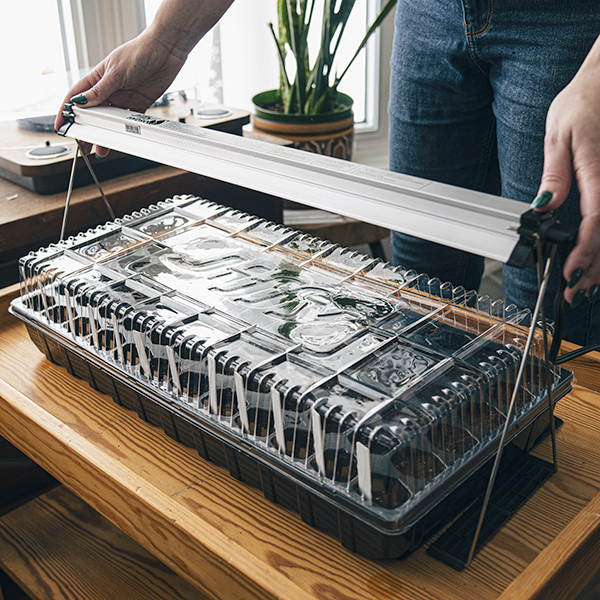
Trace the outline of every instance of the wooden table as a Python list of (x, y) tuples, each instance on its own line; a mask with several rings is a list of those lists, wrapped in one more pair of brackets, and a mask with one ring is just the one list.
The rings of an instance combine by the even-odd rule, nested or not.
[[(571, 394), (558, 403), (557, 414), (565, 423), (558, 431), (559, 473), (552, 476), (476, 558), (469, 570), (459, 573), (429, 557), (422, 548), (405, 560), (369, 561), (344, 549), (337, 541), (305, 525), (298, 516), (270, 503), (258, 491), (232, 479), (226, 471), (205, 461), (158, 430), (45, 359), (28, 339), (24, 326), (7, 313), (8, 300), (19, 292), (14, 285), (0, 294), (0, 433), (30, 456), (104, 516), (210, 598), (227, 599), (351, 600), (370, 599), (393, 600), (407, 599), (464, 600), (573, 598), (598, 569), (600, 550), (600, 394), (591, 390), (600, 390), (600, 355), (588, 356), (576, 365), (578, 382)], [(544, 443), (535, 453), (549, 460), (550, 443)]]

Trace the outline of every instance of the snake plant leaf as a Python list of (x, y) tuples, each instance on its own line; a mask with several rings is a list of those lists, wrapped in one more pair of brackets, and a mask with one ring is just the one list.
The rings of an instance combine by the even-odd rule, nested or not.
[[(296, 112), (300, 108), (305, 106), (306, 78), (310, 70), (309, 66), (308, 45), (307, 41), (310, 22), (314, 8), (315, 0), (277, 0), (278, 20), (280, 31), (278, 43), (280, 47), (280, 68), (282, 72), (281, 94), (284, 101), (284, 109), (285, 113)], [(292, 81), (288, 74), (286, 60), (288, 47), (294, 58), (296, 71), (293, 81), (288, 87), (287, 83)]]
[(314, 91), (311, 101), (312, 105), (310, 108), (313, 113), (331, 110), (331, 100), (334, 94), (330, 88), (330, 83), (332, 75), (333, 63), (349, 18), (356, 0), (325, 0), (324, 5), (319, 56), (315, 64), (314, 77), (312, 83)]
[[(338, 85), (361, 50), (395, 5), (398, 0), (388, 0), (380, 13), (368, 30), (352, 58), (340, 76), (333, 76), (334, 62), (356, 0), (322, 0), (323, 4), (320, 37), (320, 44), (317, 55), (311, 68), (308, 39), (310, 28), (316, 16), (315, 7), (316, 0), (277, 0), (278, 24), (278, 36), (271, 25), (272, 34), (277, 47), (280, 70), (280, 95), (285, 113), (309, 115), (334, 110)], [(292, 53), (295, 72), (291, 78), (288, 70), (288, 57)]]
[(381, 24), (390, 11), (395, 7), (397, 0), (388, 0), (384, 7), (376, 19), (369, 28), (350, 61), (340, 76), (336, 77), (334, 85), (337, 86), (348, 70), (362, 49), (366, 44), (370, 37)]
[(284, 111), (288, 113), (291, 93), (291, 84), (288, 77), (285, 65), (285, 47), (279, 40), (275, 32), (273, 24), (269, 22), (269, 27), (275, 42), (278, 51), (278, 55), (280, 70), (280, 96), (284, 106)]

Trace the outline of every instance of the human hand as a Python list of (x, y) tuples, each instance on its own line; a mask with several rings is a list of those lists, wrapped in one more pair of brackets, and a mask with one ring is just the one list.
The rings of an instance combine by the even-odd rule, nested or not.
[[(185, 62), (187, 54), (178, 53), (149, 34), (145, 32), (136, 38), (117, 48), (88, 74), (73, 86), (62, 103), (73, 102), (80, 106), (111, 105), (143, 113), (169, 86)], [(64, 121), (62, 104), (54, 125), (57, 131)], [(97, 147), (95, 151), (100, 158), (108, 154), (108, 149)], [(91, 144), (81, 144), (87, 154), (91, 151)]]
[[(81, 106), (111, 105), (143, 113), (170, 85), (186, 60), (189, 53), (197, 43), (215, 25), (234, 0), (163, 0), (150, 26), (136, 38), (120, 46), (74, 86), (65, 97), (63, 104), (71, 101)], [(64, 122), (62, 104), (54, 124), (57, 130)], [(108, 155), (108, 149), (97, 148), (96, 153), (101, 157)], [(84, 152), (90, 153), (91, 144), (83, 144)]]
[(559, 207), (567, 198), (574, 174), (581, 194), (580, 207), (582, 219), (575, 245), (564, 264), (563, 275), (568, 283), (564, 295), (566, 300), (573, 307), (579, 304), (586, 295), (591, 303), (600, 296), (600, 39), (599, 37), (575, 77), (554, 100), (547, 115), (544, 148), (544, 170), (538, 194), (532, 205), (535, 209), (553, 210)]

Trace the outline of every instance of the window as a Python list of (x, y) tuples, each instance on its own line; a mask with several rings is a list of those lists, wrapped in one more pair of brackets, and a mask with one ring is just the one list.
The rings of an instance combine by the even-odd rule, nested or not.
[(19, 2), (2, 3), (0, 24), (0, 51), (4, 59), (0, 65), (0, 79), (4, 93), (0, 99), (0, 120), (12, 120), (22, 117), (53, 114), (71, 85), (115, 47), (134, 37), (145, 27), (142, 0), (121, 0), (117, 2), (86, 0), (23, 0)]
[(0, 64), (0, 77), (3, 92), (0, 96), (0, 112), (3, 120), (13, 120), (19, 117), (46, 114), (48, 110), (55, 111), (68, 88), (68, 80), (62, 41), (59, 8), (58, 3), (45, 0), (29, 0), (21, 2), (3, 2), (0, 24), (0, 54), (3, 58)]

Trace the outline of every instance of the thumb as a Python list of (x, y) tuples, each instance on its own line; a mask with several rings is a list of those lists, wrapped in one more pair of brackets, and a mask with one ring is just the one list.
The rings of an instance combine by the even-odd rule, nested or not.
[(563, 204), (569, 193), (572, 181), (573, 173), (572, 158), (570, 141), (561, 136), (556, 136), (547, 130), (544, 142), (544, 161), (543, 172), (540, 185), (538, 190), (538, 194), (532, 204), (533, 208), (545, 211), (554, 210)]

